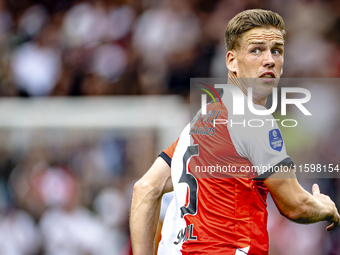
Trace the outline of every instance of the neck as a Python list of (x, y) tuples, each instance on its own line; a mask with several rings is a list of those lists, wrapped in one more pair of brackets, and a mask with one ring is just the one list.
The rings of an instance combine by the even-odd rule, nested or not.
[[(240, 88), (243, 93), (247, 96), (248, 96), (248, 92), (247, 87), (242, 80), (243, 79), (238, 78), (234, 73), (230, 72), (228, 74), (228, 84), (231, 84)], [(266, 104), (267, 98), (267, 97), (262, 98), (258, 98), (255, 96), (254, 95), (256, 95), (256, 93), (253, 87), (253, 98), (252, 99), (253, 103), (256, 104), (264, 106)]]

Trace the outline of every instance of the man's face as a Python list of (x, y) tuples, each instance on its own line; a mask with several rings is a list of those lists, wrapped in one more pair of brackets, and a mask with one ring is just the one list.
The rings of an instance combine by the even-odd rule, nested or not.
[(237, 78), (257, 78), (255, 79), (242, 79), (242, 83), (247, 87), (253, 87), (261, 92), (265, 92), (277, 85), (282, 72), (283, 62), (284, 41), (282, 32), (278, 29), (273, 27), (254, 28), (244, 33), (240, 39), (239, 46), (236, 50), (229, 51), (227, 55), (227, 64), (229, 71), (234, 73)]

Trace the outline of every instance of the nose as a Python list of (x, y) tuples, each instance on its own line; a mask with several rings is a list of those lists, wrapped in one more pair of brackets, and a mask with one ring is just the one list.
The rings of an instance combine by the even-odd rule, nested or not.
[(275, 65), (275, 61), (272, 55), (271, 51), (266, 51), (266, 53), (264, 55), (263, 66), (268, 67), (274, 67)]

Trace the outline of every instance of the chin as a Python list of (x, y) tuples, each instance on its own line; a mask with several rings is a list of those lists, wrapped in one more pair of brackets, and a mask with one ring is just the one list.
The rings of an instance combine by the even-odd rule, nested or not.
[(272, 95), (272, 89), (278, 86), (279, 80), (278, 78), (257, 78), (257, 80), (256, 78), (252, 87), (254, 92), (258, 98), (262, 98), (270, 95), (271, 93)]
[(257, 83), (267, 86), (273, 87), (277, 87), (278, 84), (280, 79), (278, 78), (258, 78), (256, 83)]

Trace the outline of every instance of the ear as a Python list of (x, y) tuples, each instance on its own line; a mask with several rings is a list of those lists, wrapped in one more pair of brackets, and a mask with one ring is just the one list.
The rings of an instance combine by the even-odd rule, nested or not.
[(235, 50), (229, 50), (226, 55), (226, 65), (228, 69), (228, 70), (236, 75), (237, 73), (237, 61), (236, 54)]

